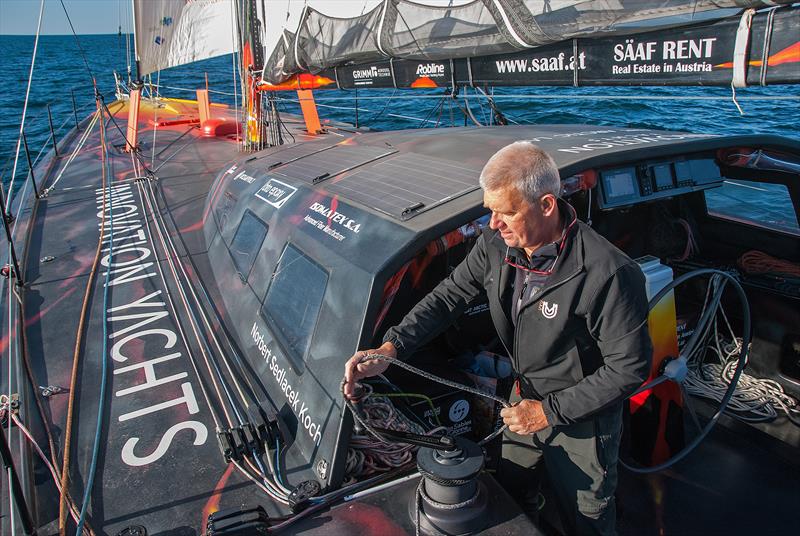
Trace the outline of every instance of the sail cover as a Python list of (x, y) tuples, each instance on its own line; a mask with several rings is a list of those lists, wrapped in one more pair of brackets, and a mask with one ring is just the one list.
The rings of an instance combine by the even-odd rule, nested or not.
[(237, 48), (233, 6), (233, 0), (134, 0), (135, 40), (139, 74), (141, 76), (163, 69), (193, 62), (233, 52)]
[[(320, 73), (333, 67), (362, 64), (368, 69), (381, 61), (393, 67), (384, 73), (393, 79), (392, 84), (397, 87), (394, 65), (395, 60), (422, 62), (478, 58), (529, 52), (561, 43), (574, 49), (576, 37), (588, 41), (711, 22), (736, 15), (744, 8), (762, 8), (784, 4), (792, 4), (792, 0), (489, 0), (452, 1), (430, 5), (408, 0), (384, 0), (370, 3), (371, 9), (356, 17), (340, 18), (327, 15), (309, 5), (304, 6), (297, 28), (287, 28), (269, 57), (263, 73), (265, 81), (274, 84), (285, 82), (293, 75), (306, 72)], [(327, 4), (318, 2), (316, 6), (323, 10)], [(564, 68), (563, 71), (577, 71), (577, 68)]]

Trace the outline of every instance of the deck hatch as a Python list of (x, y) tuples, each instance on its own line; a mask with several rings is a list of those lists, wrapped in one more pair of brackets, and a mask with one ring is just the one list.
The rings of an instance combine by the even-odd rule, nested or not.
[(300, 180), (309, 184), (315, 184), (383, 157), (393, 154), (397, 150), (386, 147), (340, 145), (305, 157), (273, 169), (270, 174), (295, 180)]
[(414, 153), (404, 153), (346, 177), (327, 186), (329, 191), (380, 211), (400, 220), (407, 220), (440, 204), (479, 188), (477, 171), (464, 167), (450, 161)]

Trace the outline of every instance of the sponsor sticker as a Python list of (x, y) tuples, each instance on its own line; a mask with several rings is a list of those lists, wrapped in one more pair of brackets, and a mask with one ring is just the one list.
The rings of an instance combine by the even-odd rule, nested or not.
[(453, 423), (457, 423), (465, 419), (469, 412), (470, 405), (468, 401), (464, 399), (459, 399), (450, 407), (449, 414), (450, 421)]
[(268, 180), (266, 184), (259, 190), (255, 194), (255, 196), (276, 208), (281, 208), (291, 197), (297, 190), (296, 188), (274, 178)]
[(309, 208), (315, 215), (308, 214), (304, 217), (304, 221), (340, 242), (346, 238), (345, 233), (358, 234), (361, 229), (361, 223), (354, 219), (337, 210), (338, 204), (337, 199), (333, 198), (330, 206), (315, 201)]

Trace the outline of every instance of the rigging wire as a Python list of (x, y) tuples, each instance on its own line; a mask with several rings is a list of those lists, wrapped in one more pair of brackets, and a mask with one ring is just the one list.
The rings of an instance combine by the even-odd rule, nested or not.
[(85, 52), (81, 44), (73, 25), (67, 9), (64, 3), (64, 0), (60, 0), (61, 5), (65, 14), (75, 40), (83, 60), (85, 66), (90, 77), (92, 81), (92, 85), (95, 86), (95, 78), (88, 63)]
[[(12, 191), (19, 159), (20, 145), (24, 131), (25, 119), (30, 96), (30, 91), (41, 29), (44, 7), (44, 0), (41, 0), (30, 70), (29, 75), (16, 149), (13, 170), (8, 190)], [(7, 368), (8, 400), (11, 400), (13, 355), (19, 352), (19, 345), (15, 344), (13, 333), (13, 305), (12, 294), (14, 285), (10, 277), (6, 282), (8, 289), (8, 329), (7, 333), (8, 341), (8, 363)], [(15, 509), (13, 493), (8, 493), (12, 535), (15, 531)], [(11, 195), (9, 195), (5, 206), (1, 207), (2, 211), (1, 217), (5, 218), (11, 204)], [(8, 490), (12, 489), (13, 476), (11, 466), (6, 471), (8, 482)], [(11, 430), (12, 419), (9, 419), (7, 436), (10, 448), (13, 441)], [(12, 243), (9, 239), (7, 247), (7, 258), (11, 256)], [(30, 169), (28, 173), (34, 173)]]
[[(133, 26), (133, 15), (128, 9), (124, 10), (125, 14), (126, 29), (125, 33), (126, 49), (127, 73), (127, 81), (129, 86), (131, 84), (132, 66), (132, 60), (131, 58), (132, 54), (130, 42), (131, 38), (130, 28)], [(132, 1), (130, 4), (132, 9), (133, 6)]]
[[(44, 8), (44, 0), (41, 0), (37, 26), (37, 29), (32, 56), (25, 98), (23, 105), (23, 110), (16, 147), (14, 163), (11, 176), (11, 180), (9, 184), (9, 191), (13, 190), (14, 181), (16, 177), (20, 148), (24, 129), (32, 82), (32, 78), (38, 49), (38, 45), (40, 34)], [(9, 195), (4, 208), (3, 206), (4, 214), (10, 208), (11, 196)], [(28, 171), (32, 174), (32, 169)]]

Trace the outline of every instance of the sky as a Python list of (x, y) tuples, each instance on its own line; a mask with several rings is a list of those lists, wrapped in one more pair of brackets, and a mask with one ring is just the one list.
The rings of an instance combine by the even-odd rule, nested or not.
[[(63, 0), (75, 28), (76, 34), (106, 34), (117, 33), (120, 24), (124, 32), (131, 27), (130, 18), (131, 0)], [(0, 0), (0, 35), (35, 35), (41, 0)], [(380, 0), (308, 0), (309, 5), (330, 15), (342, 17), (356, 16), (378, 4)], [(60, 0), (44, 0), (44, 12), (42, 26), (42, 34), (71, 34)], [(294, 23), (303, 5), (303, 0), (266, 0), (268, 9), (276, 9), (281, 15), (282, 23), (287, 9), (293, 12), (293, 16), (289, 23)], [(422, 0), (421, 3), (439, 5), (451, 3), (457, 5), (470, 0)]]
[[(63, 0), (77, 34), (102, 34), (117, 33), (119, 25), (123, 25), (123, 31), (130, 26), (130, 0)], [(0, 35), (35, 35), (41, 0), (0, 0)], [(42, 24), (42, 34), (72, 34), (60, 0), (45, 0)]]

